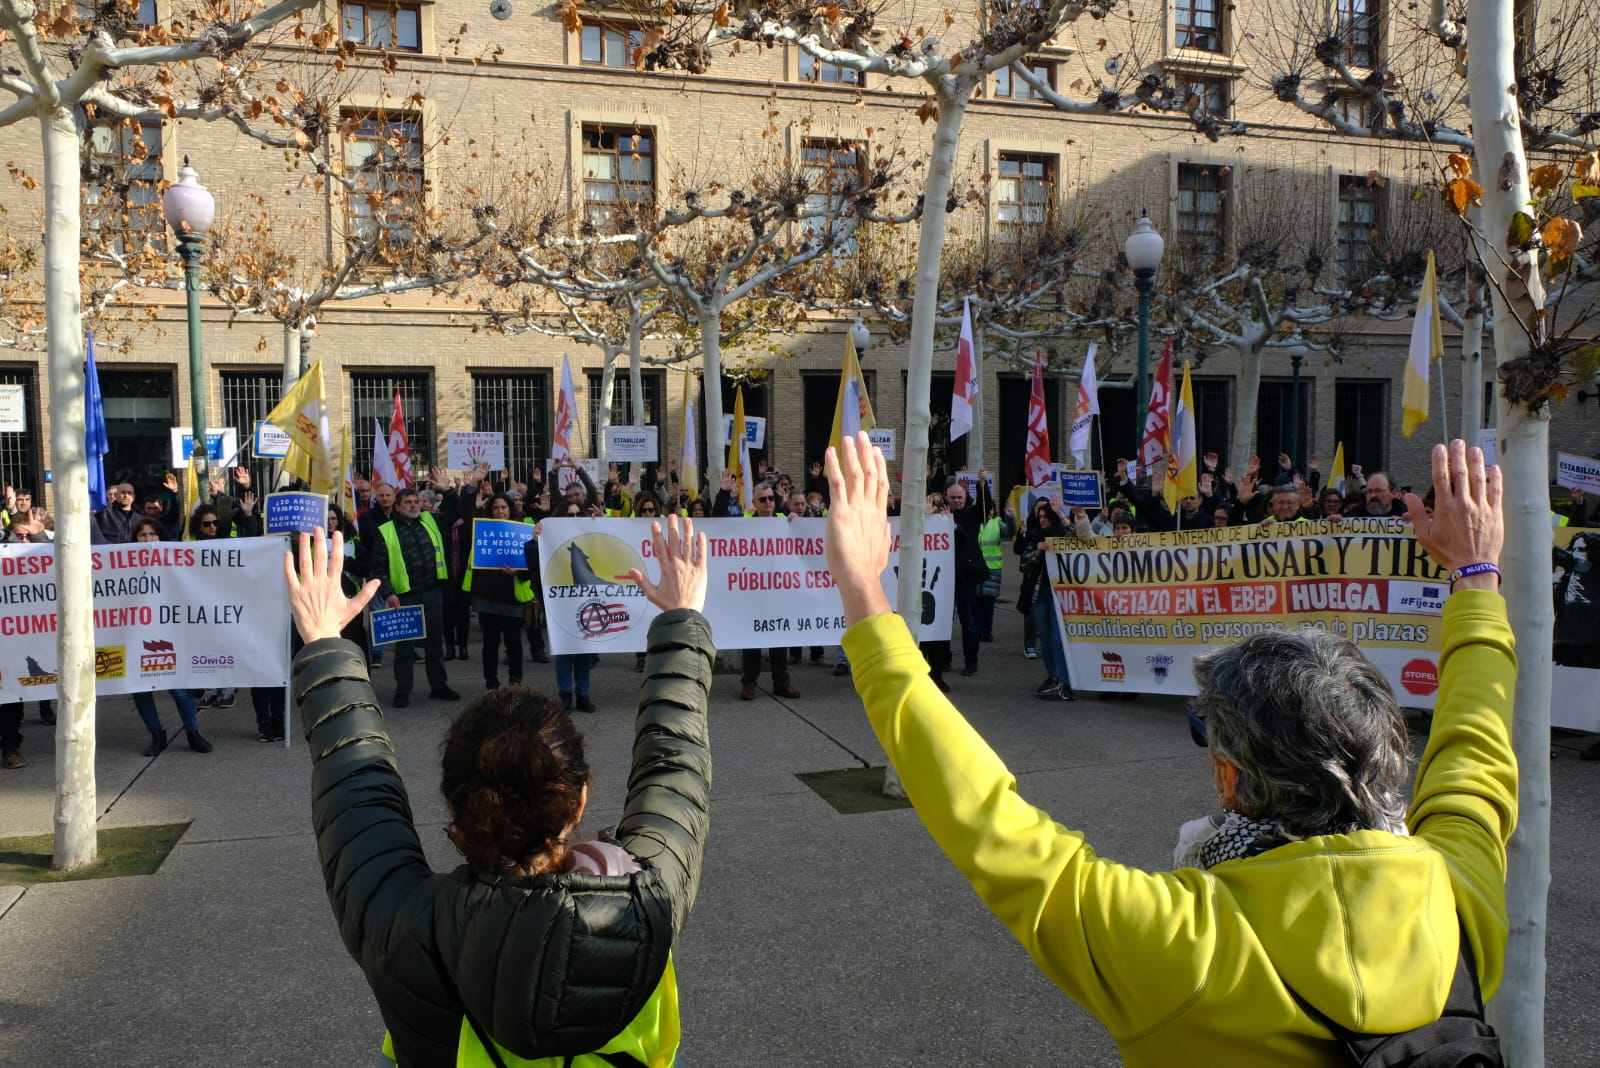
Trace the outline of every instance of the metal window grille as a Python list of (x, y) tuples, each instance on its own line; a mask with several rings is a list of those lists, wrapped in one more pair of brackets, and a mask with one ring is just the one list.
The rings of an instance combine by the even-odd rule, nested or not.
[(237, 462), (249, 467), (253, 484), (260, 494), (273, 485), (277, 460), (255, 458), (251, 444), (256, 423), (264, 419), (282, 398), (282, 371), (224, 371), (219, 372), (222, 401), (223, 425), (233, 427), (236, 431), (240, 447), (240, 458)]
[(1194, 396), (1198, 450), (1201, 456), (1214, 451), (1221, 459), (1221, 467), (1227, 466), (1231, 439), (1231, 419), (1230, 378), (1195, 378), (1190, 381)]
[(1368, 472), (1383, 469), (1386, 465), (1388, 382), (1380, 380), (1340, 380), (1335, 383), (1334, 439), (1344, 444), (1346, 464), (1359, 464)]
[(1222, 13), (1220, 0), (1176, 0), (1174, 15), (1175, 44), (1179, 47), (1190, 48), (1218, 53), (1223, 52)]
[(550, 377), (548, 373), (527, 374), (492, 374), (474, 375), (472, 379), (474, 430), (504, 433), (506, 464), (515, 479), (528, 482), (528, 473), (548, 456)]
[[(624, 367), (616, 370), (611, 411), (611, 425), (648, 425), (661, 426), (665, 411), (664, 402), (665, 370), (643, 371), (641, 377), (643, 396), (642, 413), (636, 413), (633, 402), (630, 376)], [(589, 431), (591, 455), (598, 455), (599, 420), (602, 371), (587, 371)]]
[(0, 432), (0, 479), (16, 488), (33, 491), (36, 506), (46, 506), (38, 445), (43, 436), (39, 421), (40, 409), (35, 369), (31, 368), (0, 368), (0, 384), (23, 387), (25, 416), (27, 429), (20, 432)]
[(431, 391), (428, 376), (424, 374), (403, 375), (350, 373), (352, 425), (352, 445), (357, 469), (371, 471), (376, 421), (387, 435), (391, 420), (394, 395), (397, 389), (400, 394), (413, 474), (426, 473), (431, 462), (432, 426)]
[(1300, 384), (1300, 400), (1298, 433), (1299, 441), (1291, 448), (1290, 433), (1292, 410), (1293, 384), (1291, 380), (1263, 381), (1260, 385), (1257, 409), (1257, 454), (1260, 458), (1263, 478), (1269, 480), (1278, 473), (1278, 455), (1288, 453), (1302, 464), (1307, 454), (1304, 445), (1307, 439), (1313, 414), (1310, 407), (1311, 381), (1302, 377)]

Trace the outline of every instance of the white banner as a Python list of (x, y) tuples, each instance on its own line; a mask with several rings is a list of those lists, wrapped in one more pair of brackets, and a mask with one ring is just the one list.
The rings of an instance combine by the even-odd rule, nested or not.
[(255, 425), (252, 448), (253, 457), (257, 459), (275, 458), (280, 459), (288, 455), (291, 439), (287, 433), (273, 424), (259, 420)]
[[(582, 487), (582, 481), (573, 466), (563, 466), (558, 468), (556, 459), (547, 460), (547, 475), (552, 481), (552, 491), (557, 494), (564, 493), (567, 486), (575, 482)], [(571, 458), (571, 463), (583, 468), (599, 492), (603, 493), (605, 488), (604, 484), (600, 477), (600, 464), (598, 459), (588, 458)]]
[[(207, 456), (210, 467), (229, 466), (236, 462), (239, 451), (236, 428), (229, 427), (218, 429), (207, 429)], [(180, 470), (190, 465), (193, 448), (193, 433), (190, 427), (172, 427), (170, 433), (172, 467)]]
[(1600, 493), (1600, 460), (1590, 459), (1564, 452), (1558, 452), (1557, 485), (1573, 489), (1580, 489), (1587, 493)]
[[(106, 695), (179, 688), (284, 687), (288, 679), (288, 608), (283, 576), (284, 539), (246, 538), (183, 543), (173, 542), (96, 546), (92, 548), (97, 692)], [(0, 702), (54, 699), (57, 695), (57, 593), (53, 545), (0, 546)]]
[(25, 388), (22, 384), (0, 384), (0, 432), (26, 432), (28, 428), (26, 421)]
[(895, 457), (895, 431), (891, 428), (875, 428), (867, 432), (871, 444), (881, 450), (886, 461), (893, 461)]
[[(765, 417), (752, 416), (747, 414), (745, 418), (746, 428), (746, 439), (751, 449), (760, 449), (764, 446), (767, 421)], [(733, 431), (733, 415), (724, 415), (723, 420), (724, 440), (731, 439)]]
[(653, 426), (610, 426), (606, 430), (607, 458), (609, 462), (658, 462), (658, 429)]
[(451, 470), (471, 470), (480, 463), (487, 463), (491, 471), (505, 470), (504, 445), (504, 432), (447, 432), (447, 467)]
[[(706, 612), (718, 648), (741, 649), (836, 644), (845, 629), (841, 603), (825, 558), (824, 519), (705, 519), (694, 528), (706, 533), (711, 560)], [(654, 580), (660, 573), (653, 556), (649, 519), (548, 519), (540, 524), (539, 553), (552, 654), (643, 652), (650, 622), (658, 613), (626, 574), (636, 567)], [(921, 640), (948, 640), (953, 629), (953, 520), (948, 516), (927, 516), (926, 521)], [(895, 540), (882, 584), (892, 603), (897, 585), (898, 519), (890, 518)]]

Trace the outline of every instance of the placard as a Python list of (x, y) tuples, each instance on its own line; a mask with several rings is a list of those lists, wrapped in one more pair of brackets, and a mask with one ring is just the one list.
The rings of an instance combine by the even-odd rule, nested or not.
[(526, 568), (525, 546), (535, 537), (534, 526), (520, 521), (474, 518), (471, 531), (472, 539), (469, 566), (473, 569), (496, 569), (503, 567)]
[[(824, 546), (826, 519), (712, 518), (694, 524), (707, 535), (710, 573), (705, 611), (719, 647), (737, 649), (836, 644), (846, 627), (839, 594), (827, 565)], [(539, 560), (552, 654), (644, 652), (650, 622), (659, 614), (636, 584), (624, 577), (635, 567), (653, 579), (659, 574), (648, 519), (549, 519), (540, 523)], [(920, 640), (948, 640), (954, 615), (953, 519), (947, 515), (925, 516), (923, 589)], [(897, 584), (898, 551), (896, 547), (881, 578), (885, 592), (893, 601)], [(898, 546), (899, 518), (889, 519)]]
[[(96, 691), (103, 696), (179, 688), (285, 687), (288, 677), (288, 603), (283, 574), (284, 544), (281, 539), (243, 538), (198, 542), (166, 542), (92, 546)], [(0, 545), (0, 703), (54, 699), (57, 695), (57, 573), (53, 545)]]
[[(236, 429), (230, 427), (207, 431), (207, 458), (213, 462), (212, 466), (230, 462), (236, 458), (238, 450)], [(170, 431), (172, 468), (181, 469), (189, 466), (193, 449), (193, 435), (191, 427), (172, 427)]]
[(871, 444), (881, 450), (886, 461), (893, 461), (895, 457), (895, 431), (891, 428), (877, 428), (866, 431)]
[(1564, 452), (1558, 452), (1557, 475), (1556, 481), (1558, 485), (1572, 489), (1580, 489), (1586, 493), (1600, 493), (1600, 460), (1591, 459)]
[(1498, 464), (1498, 431), (1495, 427), (1478, 430), (1477, 443), (1483, 454), (1486, 467)]
[(607, 458), (611, 462), (641, 462), (652, 463), (658, 461), (658, 428), (654, 426), (611, 426), (606, 429)]
[(0, 384), (0, 432), (14, 432), (19, 433), (27, 431), (25, 386), (21, 384)]
[(396, 608), (381, 608), (370, 613), (372, 645), (381, 645), (420, 640), (426, 638), (424, 608), (420, 605), (403, 605)]
[(1103, 507), (1103, 501), (1100, 472), (1094, 471), (1057, 471), (1055, 476), (1060, 488), (1060, 503), (1067, 508), (1082, 508), (1088, 510), (1095, 510)]
[(264, 421), (258, 421), (255, 425), (252, 441), (252, 454), (256, 459), (285, 458), (288, 454), (291, 440), (288, 434), (274, 424)]
[(265, 499), (263, 515), (265, 533), (269, 535), (313, 532), (317, 527), (326, 527), (328, 520), (328, 499), (325, 495), (298, 491), (287, 491), (269, 494)]
[[(746, 439), (751, 449), (759, 449), (764, 447), (767, 421), (765, 417), (746, 415), (745, 419), (746, 427)], [(723, 418), (723, 436), (725, 441), (730, 440), (733, 432), (733, 416), (725, 414)]]
[[(573, 466), (556, 467), (557, 460), (553, 458), (548, 460), (546, 470), (551, 483), (553, 494), (563, 494), (567, 486), (575, 482), (581, 486), (582, 482)], [(572, 458), (570, 463), (581, 467), (589, 476), (597, 491), (604, 492), (604, 484), (600, 476), (600, 461), (592, 458)]]
[(505, 470), (504, 432), (464, 432), (452, 431), (447, 433), (447, 467), (452, 470), (471, 470), (481, 463), (486, 463), (491, 471)]

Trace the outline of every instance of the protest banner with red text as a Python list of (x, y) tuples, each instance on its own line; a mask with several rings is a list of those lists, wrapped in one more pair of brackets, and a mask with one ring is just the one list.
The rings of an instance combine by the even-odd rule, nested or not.
[(1352, 639), (1387, 678), (1402, 706), (1431, 709), (1436, 689), (1441, 615), (1449, 579), (1423, 552), (1409, 526), (1397, 520), (1348, 520), (1133, 534), (1123, 539), (1054, 540), (1047, 558), (1073, 685), (1079, 690), (1196, 693), (1192, 664), (1195, 656), (1262, 631), (1293, 628), (1321, 630)]
[[(249, 538), (206, 542), (99, 545), (92, 547), (97, 693), (107, 695), (180, 688), (284, 687), (288, 676), (288, 607), (283, 575), (283, 539)], [(53, 545), (0, 546), (0, 702), (56, 698), (57, 640), (57, 578)]]
[[(707, 536), (711, 570), (705, 612), (718, 648), (743, 649), (836, 644), (845, 629), (841, 602), (825, 558), (825, 519), (707, 519), (694, 525)], [(552, 653), (562, 654), (644, 651), (649, 624), (658, 613), (626, 574), (635, 567), (653, 579), (660, 574), (651, 543), (650, 519), (547, 519), (539, 525), (539, 557)], [(926, 521), (921, 640), (949, 640), (953, 616), (953, 520), (948, 516), (927, 516)], [(897, 581), (898, 519), (890, 519), (894, 543), (882, 583), (892, 602)]]

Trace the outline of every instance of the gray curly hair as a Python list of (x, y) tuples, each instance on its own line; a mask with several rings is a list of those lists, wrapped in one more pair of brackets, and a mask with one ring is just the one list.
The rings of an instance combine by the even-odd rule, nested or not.
[(1351, 641), (1321, 632), (1285, 630), (1262, 633), (1197, 659), (1194, 667), (1200, 691), (1195, 710), (1206, 720), (1210, 751), (1239, 768), (1234, 802), (1241, 813), (1253, 819), (1273, 821), (1290, 840), (1367, 829), (1395, 829), (1403, 825), (1411, 775), (1411, 759), (1405, 719), (1384, 678)]

